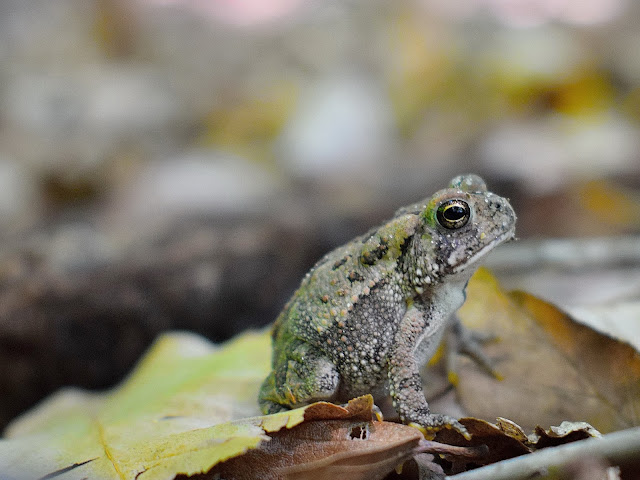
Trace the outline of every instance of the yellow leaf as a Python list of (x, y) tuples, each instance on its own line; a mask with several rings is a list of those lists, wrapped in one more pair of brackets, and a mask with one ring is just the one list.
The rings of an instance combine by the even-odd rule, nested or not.
[(640, 192), (609, 181), (599, 180), (593, 180), (578, 186), (576, 193), (581, 206), (587, 210), (597, 221), (607, 225), (632, 229), (640, 226)]
[(298, 94), (296, 85), (292, 83), (285, 83), (259, 92), (255, 92), (250, 96), (211, 111), (203, 121), (202, 132), (198, 140), (198, 144), (205, 147), (216, 147), (259, 161), (269, 160), (271, 156), (271, 149), (273, 141), (277, 138), (296, 105)]
[(233, 422), (238, 418), (257, 414), (255, 391), (269, 368), (269, 334), (249, 333), (219, 348), (195, 335), (187, 334), (165, 335), (158, 340), (127, 380), (113, 391), (98, 395), (74, 390), (62, 390), (30, 413), (13, 423), (6, 432), (8, 439), (0, 442), (0, 471), (7, 474), (24, 474), (27, 467), (29, 475), (44, 476), (63, 469), (70, 469), (65, 478), (172, 479), (179, 473), (190, 475), (210, 470), (213, 465), (257, 446), (268, 437), (255, 419)]

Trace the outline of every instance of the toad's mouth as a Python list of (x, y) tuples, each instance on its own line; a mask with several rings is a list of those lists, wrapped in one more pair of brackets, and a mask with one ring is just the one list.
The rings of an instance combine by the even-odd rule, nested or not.
[(458, 273), (476, 263), (489, 253), (493, 248), (502, 243), (515, 237), (515, 229), (514, 227), (496, 238), (470, 257), (466, 257), (454, 265), (452, 268), (452, 273)]

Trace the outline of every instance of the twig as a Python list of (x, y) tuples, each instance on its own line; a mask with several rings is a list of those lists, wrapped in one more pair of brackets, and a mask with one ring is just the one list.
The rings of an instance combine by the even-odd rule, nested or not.
[(544, 473), (550, 467), (560, 468), (586, 457), (597, 457), (605, 459), (614, 465), (620, 465), (633, 460), (638, 461), (640, 454), (640, 427), (633, 428), (605, 435), (600, 438), (592, 438), (556, 447), (546, 448), (531, 454), (517, 457), (446, 478), (450, 480), (507, 480), (530, 479), (535, 475)]
[(449, 455), (471, 459), (477, 459), (485, 457), (488, 455), (489, 451), (486, 445), (473, 446), (467, 447), (455, 446), (432, 441), (426, 440), (421, 440), (418, 447), (413, 451), (416, 453), (424, 453)]

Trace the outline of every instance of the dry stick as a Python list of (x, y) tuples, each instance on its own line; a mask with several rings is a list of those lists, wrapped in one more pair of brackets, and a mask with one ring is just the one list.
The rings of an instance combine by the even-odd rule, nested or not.
[(531, 454), (517, 457), (446, 478), (450, 480), (509, 480), (528, 479), (537, 474), (543, 474), (550, 467), (560, 468), (586, 457), (598, 457), (607, 460), (614, 465), (619, 465), (632, 460), (638, 461), (640, 454), (640, 426), (605, 435), (600, 438), (592, 438), (560, 446), (543, 449)]
[(457, 446), (426, 440), (420, 440), (418, 447), (414, 451), (414, 453), (424, 453), (449, 455), (476, 460), (487, 456), (489, 452), (488, 446), (484, 445), (465, 447)]

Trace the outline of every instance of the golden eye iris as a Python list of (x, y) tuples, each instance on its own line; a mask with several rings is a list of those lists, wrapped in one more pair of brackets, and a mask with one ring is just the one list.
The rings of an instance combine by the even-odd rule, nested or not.
[(470, 208), (468, 204), (461, 200), (450, 200), (441, 204), (438, 208), (436, 213), (436, 217), (440, 225), (448, 229), (458, 229), (466, 225), (470, 217)]

